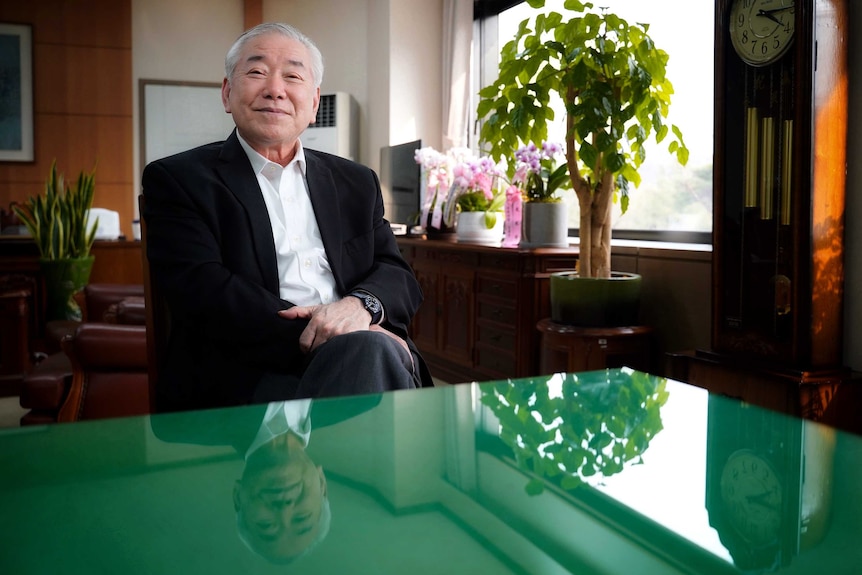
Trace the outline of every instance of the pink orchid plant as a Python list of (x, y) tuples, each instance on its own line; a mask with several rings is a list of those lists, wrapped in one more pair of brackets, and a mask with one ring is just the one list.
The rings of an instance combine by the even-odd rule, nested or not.
[(426, 190), (422, 213), (422, 222), (429, 221), (432, 226), (439, 228), (441, 223), (451, 227), (455, 222), (457, 212), (485, 212), (485, 225), (490, 229), (495, 225), (498, 212), (502, 211), (506, 196), (500, 185), (503, 180), (503, 169), (488, 157), (476, 157), (469, 148), (453, 148), (442, 154), (429, 146), (416, 151), (415, 159), (422, 167), (425, 178)]

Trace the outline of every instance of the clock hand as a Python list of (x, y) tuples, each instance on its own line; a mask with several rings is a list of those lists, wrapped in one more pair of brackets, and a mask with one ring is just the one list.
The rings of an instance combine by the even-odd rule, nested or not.
[(767, 491), (756, 495), (749, 495), (745, 497), (747, 503), (751, 504), (755, 504), (772, 509), (777, 508), (777, 505), (772, 504), (767, 501), (771, 493), (772, 492)]
[(786, 6), (767, 10), (763, 9), (759, 9), (757, 15), (760, 16), (770, 17), (772, 14), (783, 11), (795, 8), (792, 4), (791, 6)]
[(765, 17), (770, 20), (777, 24), (782, 25), (783, 23), (776, 17), (770, 13), (773, 11), (765, 11), (761, 9), (758, 13), (757, 16)]

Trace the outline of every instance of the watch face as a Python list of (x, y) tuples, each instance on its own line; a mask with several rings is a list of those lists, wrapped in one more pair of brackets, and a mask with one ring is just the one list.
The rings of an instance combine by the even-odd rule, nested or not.
[(757, 546), (769, 544), (777, 538), (781, 524), (782, 488), (780, 478), (768, 461), (749, 450), (741, 450), (732, 454), (724, 465), (720, 480), (721, 499), (729, 521), (742, 537), (751, 544)]
[(382, 306), (377, 298), (371, 296), (367, 296), (364, 300), (364, 304), (366, 309), (373, 314), (376, 314), (381, 311)]
[(795, 28), (795, 0), (735, 0), (731, 9), (729, 26), (732, 45), (739, 56), (747, 63), (754, 66), (763, 66), (774, 62), (787, 51), (793, 40)]

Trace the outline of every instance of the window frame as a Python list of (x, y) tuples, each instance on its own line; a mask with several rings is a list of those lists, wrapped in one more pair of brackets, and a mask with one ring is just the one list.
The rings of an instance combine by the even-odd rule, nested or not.
[[(473, 47), (472, 53), (473, 67), (478, 73), (472, 75), (472, 83), (468, 137), (468, 145), (475, 151), (479, 152), (479, 137), (482, 120), (476, 117), (479, 90), (496, 79), (498, 71), (497, 59), (500, 48), (498, 33), (498, 22), (500, 13), (526, 0), (474, 0)], [(650, 230), (613, 228), (613, 239), (652, 242), (712, 245), (714, 231)], [(579, 237), (579, 228), (569, 228), (569, 237)]]

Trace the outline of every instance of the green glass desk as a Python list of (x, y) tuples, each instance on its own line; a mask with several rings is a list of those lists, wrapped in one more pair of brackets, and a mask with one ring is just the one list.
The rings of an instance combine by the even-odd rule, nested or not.
[(780, 572), (830, 575), (862, 571), (862, 438), (824, 426), (771, 413), (688, 385), (622, 369), (311, 402), (304, 432), (261, 435), (265, 406), (22, 428), (0, 432), (0, 574), (165, 574), (374, 573), (579, 574)]

